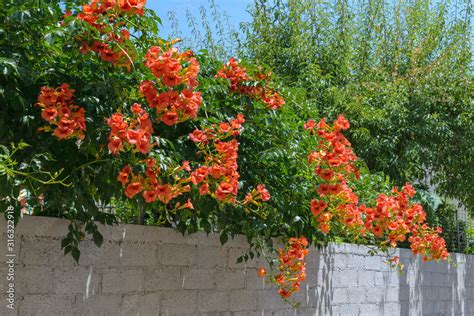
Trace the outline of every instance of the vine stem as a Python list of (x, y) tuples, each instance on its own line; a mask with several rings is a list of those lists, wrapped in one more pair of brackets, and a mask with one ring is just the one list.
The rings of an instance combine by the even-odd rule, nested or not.
[(109, 161), (111, 159), (100, 159), (102, 160), (97, 160), (91, 161), (81, 165), (76, 168), (72, 170), (72, 173), (84, 167), (97, 163)]

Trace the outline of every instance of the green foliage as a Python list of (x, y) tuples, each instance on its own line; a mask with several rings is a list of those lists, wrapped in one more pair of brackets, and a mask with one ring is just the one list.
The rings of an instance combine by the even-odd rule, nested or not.
[(458, 199), (473, 213), (474, 207), (474, 166), (472, 162), (474, 143), (474, 103), (472, 98), (474, 87), (471, 65), (471, 31), (472, 1), (456, 2), (456, 6), (445, 3), (426, 1), (407, 2), (374, 0), (353, 2), (336, 0), (324, 2), (313, 0), (298, 1), (256, 0), (251, 11), (254, 20), (245, 27), (246, 39), (241, 54), (269, 65), (287, 86), (301, 88), (306, 91), (306, 96), (323, 116), (333, 118), (342, 112), (351, 122), (350, 138), (356, 151), (372, 171), (382, 171), (400, 185), (407, 181), (421, 180), (427, 184), (435, 185), (440, 195)]
[[(314, 170), (307, 165), (307, 155), (317, 141), (302, 129), (306, 119), (326, 115), (333, 118), (340, 111), (348, 113), (356, 128), (351, 136), (364, 158), (361, 181), (353, 184), (363, 203), (373, 203), (377, 192), (388, 192), (392, 183), (382, 172), (370, 175), (368, 169), (386, 172), (399, 182), (421, 175), (418, 166), (429, 167), (442, 187), (450, 182), (442, 179), (445, 169), (438, 169), (441, 155), (448, 155), (456, 146), (462, 154), (458, 160), (445, 158), (447, 166), (459, 174), (470, 156), (465, 144), (470, 144), (469, 131), (465, 126), (472, 114), (466, 104), (471, 100), (462, 89), (472, 88), (470, 77), (447, 73), (448, 65), (441, 63), (428, 72), (421, 60), (411, 69), (404, 58), (394, 76), (382, 62), (391, 58), (374, 58), (372, 50), (367, 50), (364, 62), (355, 60), (354, 48), (348, 48), (356, 32), (342, 32), (332, 43), (331, 32), (353, 24), (326, 17), (321, 23), (339, 23), (316, 48), (308, 47), (308, 43), (316, 43), (309, 31), (310, 22), (298, 22), (309, 2), (292, 2), (288, 5), (278, 1), (274, 7), (266, 7), (266, 1), (256, 3), (266, 15), (255, 12), (253, 30), (248, 30), (248, 43), (241, 53), (276, 69), (275, 82), (280, 83), (287, 105), (278, 111), (268, 110), (265, 104), (251, 100), (247, 96), (229, 93), (227, 82), (214, 77), (221, 65), (224, 50), (214, 49), (223, 43), (212, 41), (212, 34), (207, 33), (209, 50), (201, 50), (196, 54), (201, 66), (198, 89), (204, 100), (197, 119), (170, 127), (155, 123), (158, 144), (151, 153), (164, 172), (188, 159), (194, 165), (202, 159), (187, 135), (197, 128), (227, 120), (242, 112), (247, 119), (239, 141), (240, 198), (260, 183), (264, 183), (273, 197), (264, 211), (254, 213), (245, 211), (241, 206), (221, 205), (206, 196), (200, 196), (194, 187), (190, 193), (194, 208), (171, 213), (165, 203), (150, 204), (126, 198), (116, 176), (122, 167), (144, 158), (140, 153), (124, 153), (114, 158), (107, 150), (109, 131), (104, 120), (117, 111), (128, 114), (130, 105), (144, 100), (137, 91), (140, 81), (152, 78), (143, 64), (145, 51), (160, 40), (157, 34), (160, 21), (153, 11), (146, 10), (144, 16), (130, 18), (132, 41), (135, 51), (131, 70), (115, 67), (91, 54), (80, 54), (77, 37), (85, 31), (93, 38), (96, 31), (86, 24), (63, 16), (63, 8), (75, 9), (80, 1), (58, 1), (8, 0), (0, 9), (0, 104), (0, 201), (16, 200), (21, 187), (32, 193), (31, 203), (35, 215), (62, 217), (70, 220), (69, 231), (62, 243), (63, 250), (79, 260), (78, 244), (88, 233), (99, 247), (104, 242), (96, 223), (109, 224), (123, 222), (174, 227), (184, 234), (201, 230), (220, 233), (222, 244), (237, 234), (246, 234), (252, 249), (241, 258), (245, 260), (259, 254), (253, 250), (272, 248), (274, 237), (307, 236), (321, 243), (328, 241), (354, 241), (353, 237), (342, 229), (335, 229), (326, 237), (311, 225), (310, 200), (315, 197)], [(85, 108), (87, 120), (86, 138), (81, 142), (59, 139), (38, 130), (44, 123), (35, 104), (42, 85), (55, 87), (67, 82), (76, 92), (75, 103)], [(451, 117), (449, 111), (464, 111), (463, 120), (443, 120)], [(438, 116), (439, 120), (419, 121), (427, 113)], [(340, 14), (346, 14), (346, 7), (340, 3), (334, 8)], [(454, 51), (447, 60), (465, 60)], [(460, 139), (454, 144), (451, 137), (455, 127)], [(35, 208), (39, 196), (44, 197), (44, 205)], [(467, 204), (462, 192), (454, 195)], [(357, 242), (371, 243), (370, 237)], [(242, 62), (249, 69), (256, 66)], [(176, 200), (184, 204), (185, 196)]]
[[(136, 94), (135, 88), (142, 79), (141, 72), (130, 72), (107, 64), (92, 56), (78, 53), (80, 44), (74, 37), (86, 26), (78, 22), (68, 23), (64, 19), (64, 8), (74, 8), (79, 1), (65, 1), (63, 8), (58, 1), (8, 0), (3, 2), (0, 11), (0, 96), (0, 144), (21, 143), (35, 144), (15, 153), (14, 163), (2, 159), (1, 188), (0, 195), (5, 202), (7, 197), (16, 200), (20, 188), (26, 188), (32, 195), (31, 204), (35, 204), (38, 197), (44, 196), (45, 203), (44, 207), (34, 209), (34, 215), (62, 217), (83, 223), (73, 226), (62, 247), (77, 258), (78, 230), (92, 234), (96, 243), (101, 244), (101, 239), (94, 221), (111, 224), (117, 220), (114, 214), (100, 212), (99, 205), (108, 205), (113, 197), (123, 198), (114, 176), (122, 166), (121, 162), (112, 159), (101, 147), (107, 144), (108, 131), (104, 123), (104, 119), (133, 100)], [(42, 86), (58, 86), (63, 83), (69, 83), (77, 92), (76, 102), (87, 110), (87, 138), (80, 144), (73, 141), (60, 141), (48, 134), (36, 131), (44, 122), (40, 118), (38, 109), (34, 106)], [(145, 18), (131, 22), (136, 26), (132, 30), (137, 39), (135, 43), (138, 56), (136, 66), (140, 67), (143, 54), (156, 38), (159, 20), (152, 11), (147, 11)], [(53, 185), (44, 185), (56, 178), (64, 179)], [(11, 182), (6, 177), (14, 177)], [(59, 174), (68, 176), (63, 178)]]

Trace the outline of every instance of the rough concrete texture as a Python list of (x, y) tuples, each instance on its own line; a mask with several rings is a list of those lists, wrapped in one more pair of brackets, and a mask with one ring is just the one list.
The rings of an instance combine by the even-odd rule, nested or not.
[[(221, 248), (218, 235), (199, 233), (184, 237), (171, 229), (130, 225), (100, 228), (105, 238), (103, 246), (98, 249), (90, 239), (81, 243), (81, 259), (77, 266), (70, 256), (63, 256), (60, 247), (61, 238), (66, 235), (68, 222), (64, 220), (40, 217), (26, 217), (16, 228), (15, 243), (15, 289), (16, 303), (14, 311), (7, 309), (6, 295), (8, 267), (6, 263), (0, 264), (1, 292), (0, 315), (213, 315), (424, 315), (474, 315), (474, 256), (452, 254), (452, 263), (423, 263), (406, 249), (397, 251), (406, 269), (405, 273), (399, 274), (389, 268), (382, 257), (367, 255), (368, 247), (346, 244), (332, 245), (321, 251), (312, 250), (307, 262), (308, 279), (296, 297), (302, 304), (298, 310), (293, 310), (280, 299), (274, 287), (257, 277), (258, 262), (237, 263), (236, 259), (248, 247), (244, 237), (238, 236)], [(0, 224), (2, 262), (6, 262), (6, 222), (2, 217)]]

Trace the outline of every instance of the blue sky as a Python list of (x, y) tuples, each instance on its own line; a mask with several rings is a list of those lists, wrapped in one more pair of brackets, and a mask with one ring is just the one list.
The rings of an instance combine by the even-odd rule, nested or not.
[[(188, 9), (199, 21), (199, 8), (202, 6), (209, 8), (208, 4), (209, 0), (147, 0), (147, 7), (155, 10), (156, 13), (161, 17), (163, 24), (162, 29), (160, 32), (162, 37), (167, 38), (170, 32), (170, 23), (167, 17), (169, 11), (175, 11), (178, 19), (180, 29), (183, 33), (183, 37), (189, 36), (190, 32), (187, 26), (185, 13)], [(250, 21), (250, 17), (246, 10), (249, 4), (253, 3), (253, 0), (215, 0), (216, 3), (220, 12), (226, 12), (229, 17), (229, 22), (238, 30), (239, 23)]]

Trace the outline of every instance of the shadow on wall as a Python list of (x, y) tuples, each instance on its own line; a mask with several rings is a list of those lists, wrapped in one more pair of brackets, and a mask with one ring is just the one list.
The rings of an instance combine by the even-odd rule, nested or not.
[(451, 254), (452, 263), (442, 262), (423, 262), (420, 256), (414, 257), (409, 250), (400, 249), (400, 262), (405, 265), (405, 272), (399, 275), (399, 299), (401, 306), (401, 315), (474, 315), (474, 302), (470, 302), (465, 298), (472, 297), (474, 291), (472, 286), (474, 282), (472, 272), (474, 268), (474, 261), (468, 256), (464, 256), (460, 254)]
[(317, 252), (317, 267), (316, 274), (318, 284), (312, 284), (309, 286), (315, 286), (314, 290), (315, 296), (315, 306), (313, 306), (316, 310), (318, 315), (332, 315), (332, 305), (334, 298), (333, 278), (335, 261), (335, 248), (332, 244)]

